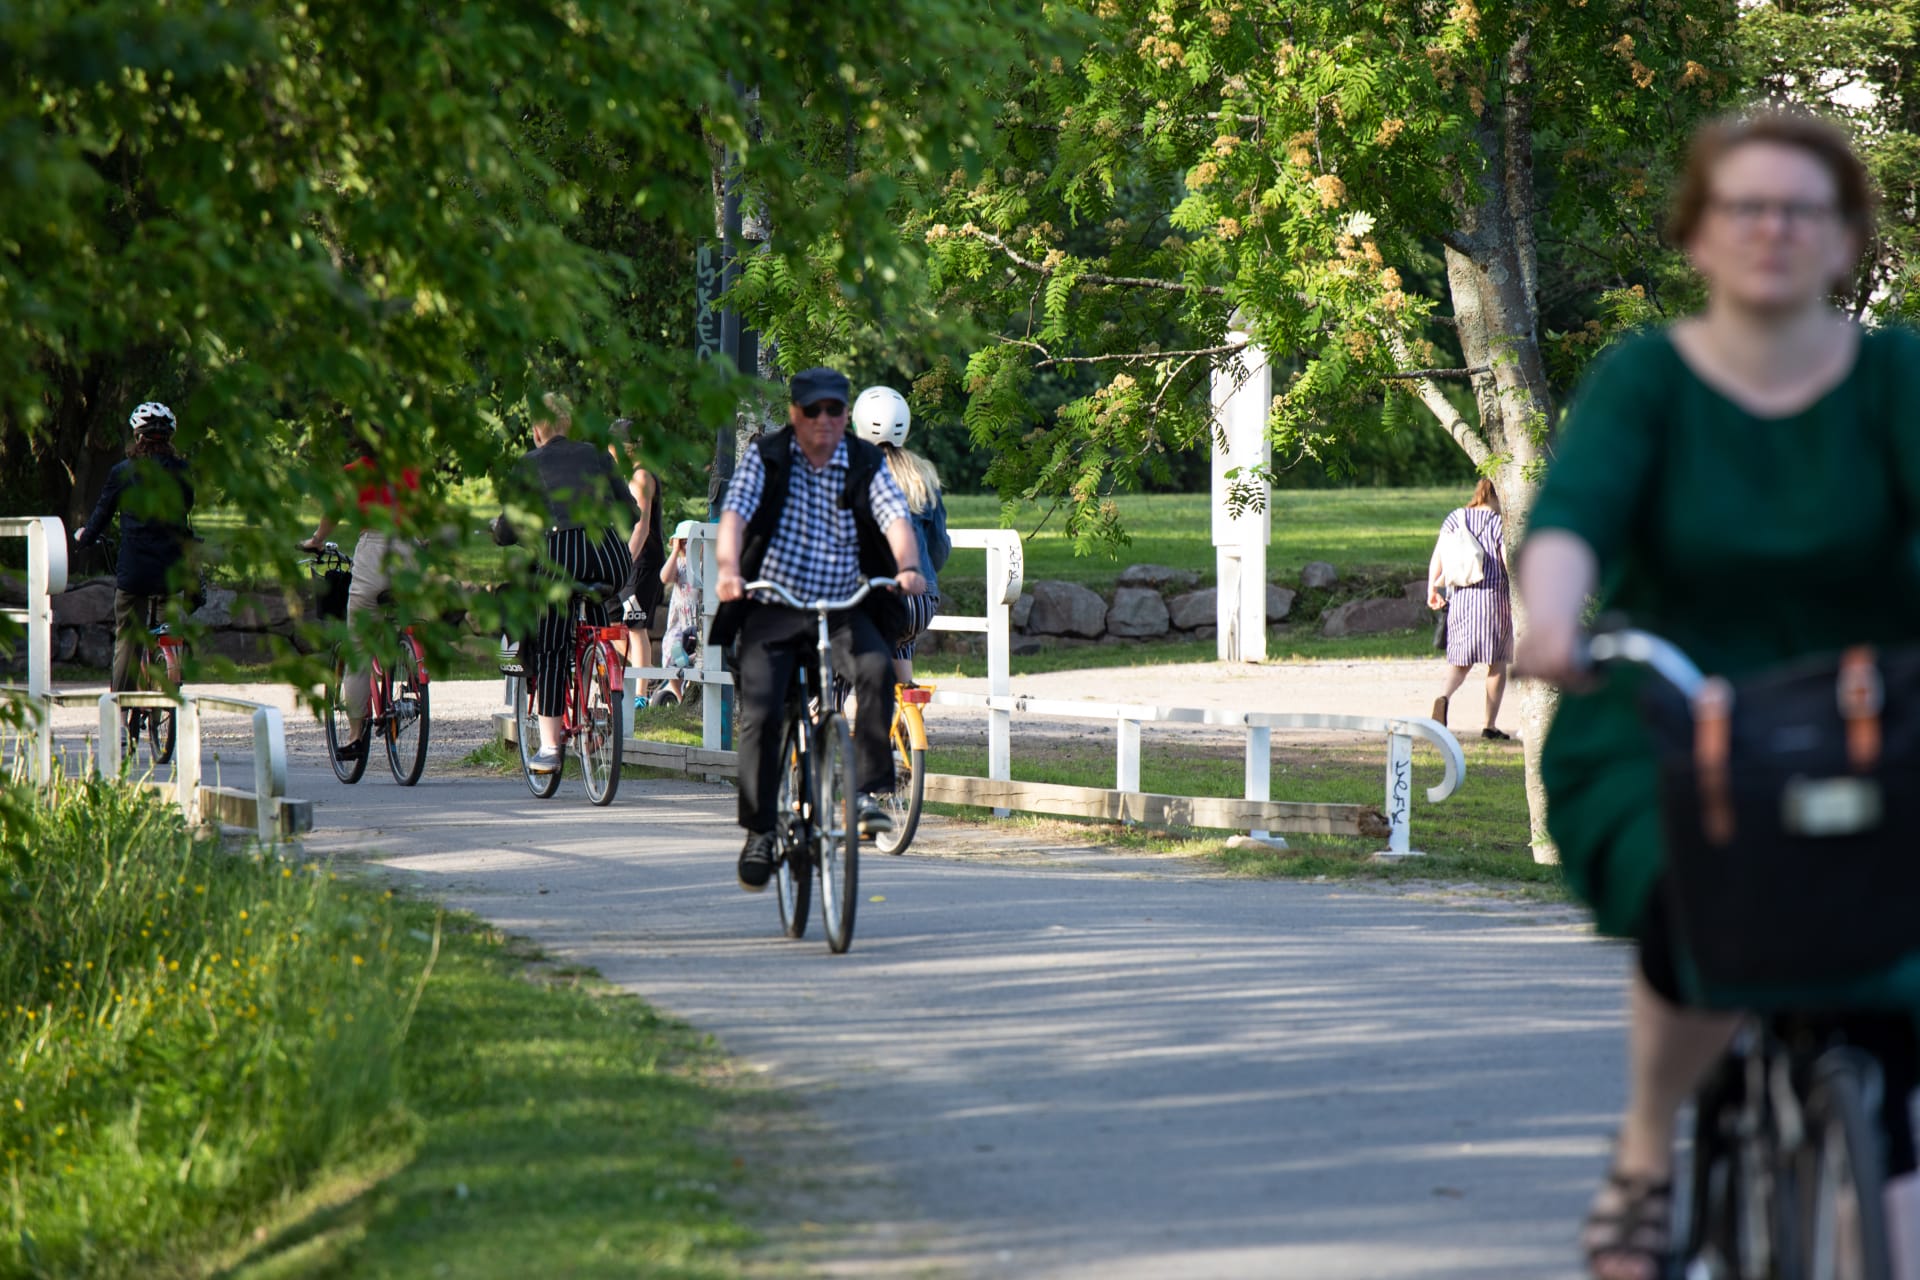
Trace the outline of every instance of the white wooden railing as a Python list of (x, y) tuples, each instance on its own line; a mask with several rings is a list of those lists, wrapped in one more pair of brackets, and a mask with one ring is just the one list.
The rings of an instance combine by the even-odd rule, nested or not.
[(51, 596), (66, 591), (68, 574), (67, 537), (63, 521), (56, 517), (0, 517), (0, 537), (24, 537), (28, 545), (27, 599), (24, 607), (4, 609), (6, 617), (27, 626), (27, 684), (8, 684), (0, 687), (33, 718), (29, 776), (38, 783), (51, 778), (52, 764), (51, 708), (48, 698), (52, 690), (53, 621)]

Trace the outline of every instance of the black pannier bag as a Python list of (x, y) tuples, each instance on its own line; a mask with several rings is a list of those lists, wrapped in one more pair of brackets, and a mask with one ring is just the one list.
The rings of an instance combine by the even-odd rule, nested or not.
[(1652, 681), (1643, 705), (1660, 750), (1667, 863), (1664, 885), (1681, 949), (1705, 987), (1804, 986), (1876, 976), (1920, 948), (1920, 651), (1856, 648), (1838, 656), (1809, 660), (1737, 682), (1711, 678), (1692, 702), (1664, 682)]

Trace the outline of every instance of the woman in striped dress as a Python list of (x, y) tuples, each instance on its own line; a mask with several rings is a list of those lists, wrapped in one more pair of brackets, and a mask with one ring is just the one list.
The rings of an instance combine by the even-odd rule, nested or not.
[(1464, 683), (1473, 665), (1487, 666), (1485, 739), (1506, 740), (1511, 736), (1495, 727), (1513, 653), (1513, 625), (1499, 501), (1491, 481), (1481, 478), (1469, 505), (1452, 511), (1443, 522), (1441, 534), (1463, 529), (1482, 552), (1483, 578), (1472, 586), (1454, 587), (1444, 600), (1438, 544), (1429, 565), (1429, 608), (1447, 610), (1447, 660), (1450, 668), (1444, 692), (1434, 703), (1433, 718), (1446, 725), (1450, 698)]
[[(572, 410), (565, 397), (549, 393), (542, 402), (547, 412), (533, 423), (534, 448), (519, 459), (503, 487), (510, 500), (545, 518), (544, 569), (579, 584), (599, 582), (618, 587), (628, 582), (633, 560), (640, 554), (647, 529), (635, 498), (605, 449), (568, 439)], [(559, 771), (565, 692), (572, 673), (572, 623), (564, 606), (548, 605), (532, 640), (521, 645), (521, 660), (536, 691), (542, 741), (540, 750), (528, 763), (532, 773)], [(509, 544), (518, 538), (503, 514), (494, 524), (495, 541)], [(605, 626), (607, 613), (601, 601), (588, 600), (588, 620)], [(623, 527), (632, 531), (624, 540), (619, 530)]]

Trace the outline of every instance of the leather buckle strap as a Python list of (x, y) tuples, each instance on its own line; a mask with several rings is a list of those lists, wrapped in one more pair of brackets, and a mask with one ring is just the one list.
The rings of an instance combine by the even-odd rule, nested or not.
[(1837, 690), (1839, 712), (1844, 722), (1849, 763), (1856, 773), (1871, 772), (1879, 763), (1882, 751), (1882, 715), (1884, 708), (1884, 685), (1877, 667), (1875, 650), (1867, 645), (1848, 649), (1841, 657)]
[(1694, 762), (1700, 800), (1703, 832), (1710, 843), (1722, 846), (1730, 844), (1736, 834), (1731, 782), (1731, 719), (1734, 697), (1731, 685), (1724, 678), (1712, 677), (1704, 682), (1692, 701), (1695, 734)]

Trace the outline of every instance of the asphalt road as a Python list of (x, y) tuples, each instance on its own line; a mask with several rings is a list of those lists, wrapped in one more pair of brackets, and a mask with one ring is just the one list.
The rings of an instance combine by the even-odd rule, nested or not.
[(306, 753), (296, 752), (294, 791), (318, 801), (311, 851), (374, 859), (441, 898), (531, 937), (716, 1035), (728, 1050), (804, 1101), (826, 1164), (845, 1192), (808, 1201), (804, 1216), (844, 1219), (828, 1232), (775, 1227), (828, 1274), (1088, 1277), (1527, 1278), (1574, 1276), (1573, 1229), (1602, 1162), (1609, 1112), (1619, 1101), (1622, 956), (1566, 922), (1529, 923), (1525, 913), (1320, 885), (1216, 880), (1175, 863), (1139, 863), (1029, 847), (1006, 855), (867, 857), (855, 949), (832, 957), (820, 939), (781, 940), (773, 900), (735, 887), (731, 791), (706, 784), (626, 780), (613, 808), (591, 809), (572, 780), (554, 801), (535, 802), (515, 778), (434, 776), (409, 793), (377, 773), (349, 792)]
[(745, 1068), (802, 1106), (769, 1106), (766, 1132), (740, 1134), (750, 1176), (766, 1187), (772, 1259), (846, 1276), (1555, 1280), (1580, 1275), (1572, 1242), (1620, 1100), (1623, 952), (1594, 941), (1564, 912), (1341, 886), (1217, 879), (1183, 863), (1045, 845), (1046, 836), (1014, 834), (991, 843), (938, 828), (907, 858), (865, 858), (855, 949), (836, 958), (819, 938), (781, 940), (772, 898), (736, 888), (732, 790), (697, 782), (626, 780), (612, 808), (592, 809), (572, 779), (553, 801), (534, 801), (517, 779), (461, 772), (452, 762), (482, 735), (488, 688), (444, 685), (434, 769), (416, 790), (396, 787), (378, 759), (353, 789), (334, 781), (310, 719), (288, 716), (291, 793), (317, 802), (310, 853), (374, 861), (427, 892), (532, 938), (714, 1034)]

